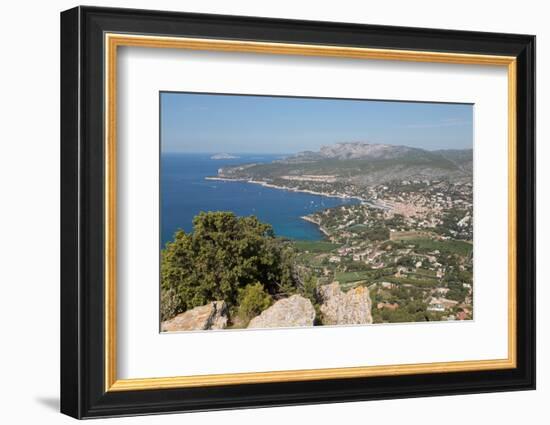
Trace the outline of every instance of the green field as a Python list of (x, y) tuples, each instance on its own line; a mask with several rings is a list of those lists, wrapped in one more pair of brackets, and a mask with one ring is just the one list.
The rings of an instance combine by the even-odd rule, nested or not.
[(342, 245), (324, 241), (295, 241), (293, 244), (295, 248), (299, 251), (308, 251), (311, 253), (327, 253), (337, 249)]
[(388, 276), (379, 279), (379, 281), (386, 281), (391, 283), (400, 284), (409, 284), (418, 287), (437, 287), (439, 284), (438, 280), (432, 279), (405, 278), (399, 278), (392, 276)]
[(417, 276), (431, 278), (435, 278), (436, 276), (436, 271), (427, 269), (419, 268), (418, 270), (417, 268), (414, 274)]
[(457, 254), (465, 256), (470, 254), (473, 249), (473, 245), (468, 242), (457, 240), (437, 240), (426, 238), (419, 238), (415, 239), (411, 239), (404, 241), (392, 241), (398, 246), (403, 246), (414, 245), (419, 249), (430, 251), (438, 250), (442, 253)]
[(407, 241), (421, 239), (427, 239), (426, 236), (430, 236), (426, 233), (428, 232), (408, 231), (402, 231), (398, 232), (394, 232), (390, 234), (390, 239), (393, 241)]
[(372, 279), (372, 275), (368, 272), (336, 272), (335, 276), (335, 280), (341, 284), (345, 284), (353, 282), (356, 282), (364, 280)]
[(369, 226), (365, 224), (359, 223), (361, 224), (356, 224), (349, 227), (348, 230), (356, 232), (362, 232), (368, 230), (369, 230)]
[(323, 264), (323, 258), (326, 256), (321, 253), (304, 252), (300, 252), (296, 255), (300, 263), (305, 265), (309, 267), (316, 267), (320, 268)]

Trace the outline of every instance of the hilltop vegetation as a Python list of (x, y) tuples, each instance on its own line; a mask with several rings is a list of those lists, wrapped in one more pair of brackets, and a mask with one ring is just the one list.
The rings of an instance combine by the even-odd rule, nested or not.
[(186, 233), (181, 230), (176, 233), (173, 241), (168, 243), (162, 252), (161, 271), (161, 290), (164, 298), (162, 313), (163, 320), (186, 310), (217, 300), (224, 300), (231, 309), (237, 307), (240, 301), (247, 301), (247, 312), (254, 311), (254, 306), (249, 305), (256, 299), (263, 305), (269, 304), (261, 295), (261, 291), (270, 296), (295, 290), (296, 284), (292, 267), (293, 250), (289, 245), (275, 238), (272, 227), (268, 224), (262, 223), (255, 217), (237, 217), (231, 212), (211, 212), (198, 214), (194, 220), (194, 228), (192, 233)]
[[(201, 212), (195, 217), (193, 231), (189, 233), (179, 230), (161, 252), (161, 320), (165, 321), (179, 314), (213, 302), (222, 302), (228, 307), (231, 327), (242, 327), (247, 325), (248, 321), (278, 300), (298, 294), (307, 299), (317, 308), (318, 302), (316, 293), (318, 280), (311, 271), (296, 259), (297, 246), (289, 240), (275, 237), (271, 225), (261, 222), (254, 216), (238, 217), (231, 212)], [(321, 251), (326, 252), (339, 246), (328, 242), (317, 242)], [(310, 248), (316, 244), (304, 241), (301, 246)]]
[[(471, 150), (459, 151), (429, 151), (411, 147), (360, 143), (342, 143), (324, 147), (318, 152), (304, 152), (267, 164), (246, 164), (220, 169), (218, 176), (223, 178), (262, 181), (280, 185), (291, 185), (295, 187), (298, 181), (304, 186), (304, 176), (313, 176), (320, 175), (330, 177), (332, 183), (348, 183), (361, 185), (376, 184), (398, 179), (431, 179), (436, 178), (463, 179), (471, 176)], [(299, 180), (294, 180), (297, 176)]]

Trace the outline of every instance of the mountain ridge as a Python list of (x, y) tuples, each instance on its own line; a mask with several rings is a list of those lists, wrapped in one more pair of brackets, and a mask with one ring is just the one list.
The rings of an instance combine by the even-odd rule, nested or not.
[(347, 182), (363, 185), (368, 185), (406, 179), (427, 180), (443, 178), (450, 180), (472, 177), (473, 149), (455, 150), (439, 150), (433, 151), (401, 145), (379, 144), (363, 142), (342, 142), (323, 146), (317, 152), (306, 151), (266, 164), (243, 164), (236, 166), (221, 168), (218, 173), (218, 177), (232, 179), (270, 181), (277, 179), (285, 179), (298, 178), (303, 175), (312, 176), (325, 176), (335, 182)]

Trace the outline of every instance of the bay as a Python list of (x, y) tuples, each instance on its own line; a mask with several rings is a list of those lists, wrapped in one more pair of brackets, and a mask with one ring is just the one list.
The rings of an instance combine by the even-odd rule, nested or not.
[(271, 188), (245, 182), (206, 180), (206, 176), (216, 176), (218, 168), (226, 166), (247, 163), (271, 162), (282, 157), (281, 155), (261, 155), (257, 154), (239, 155), (239, 158), (215, 160), (208, 154), (162, 153), (161, 158), (160, 187), (161, 199), (160, 203), (161, 225), (161, 247), (172, 239), (176, 230), (181, 229), (191, 232), (193, 218), (202, 211), (230, 211), (239, 216), (255, 215), (262, 221), (272, 225), (276, 235), (297, 240), (321, 240), (325, 237), (315, 224), (305, 221), (300, 217), (323, 209), (358, 202), (355, 200), (336, 198)]

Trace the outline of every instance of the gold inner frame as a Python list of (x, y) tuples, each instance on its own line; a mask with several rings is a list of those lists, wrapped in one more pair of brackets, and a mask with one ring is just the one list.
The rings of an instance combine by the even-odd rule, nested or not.
[[(515, 368), (517, 364), (516, 351), (516, 259), (517, 245), (516, 222), (516, 58), (512, 56), (502, 56), (350, 47), (190, 38), (168, 37), (106, 33), (105, 38), (105, 185), (105, 352), (105, 391), (122, 391), (243, 384), (381, 376), (492, 370)], [(117, 67), (117, 48), (120, 46), (239, 52), (290, 55), (315, 56), (418, 62), (505, 66), (508, 73), (508, 355), (506, 359), (370, 366), (261, 372), (126, 379), (118, 379), (116, 369), (117, 356), (116, 291), (117, 244), (116, 239), (117, 183), (116, 179)]]

